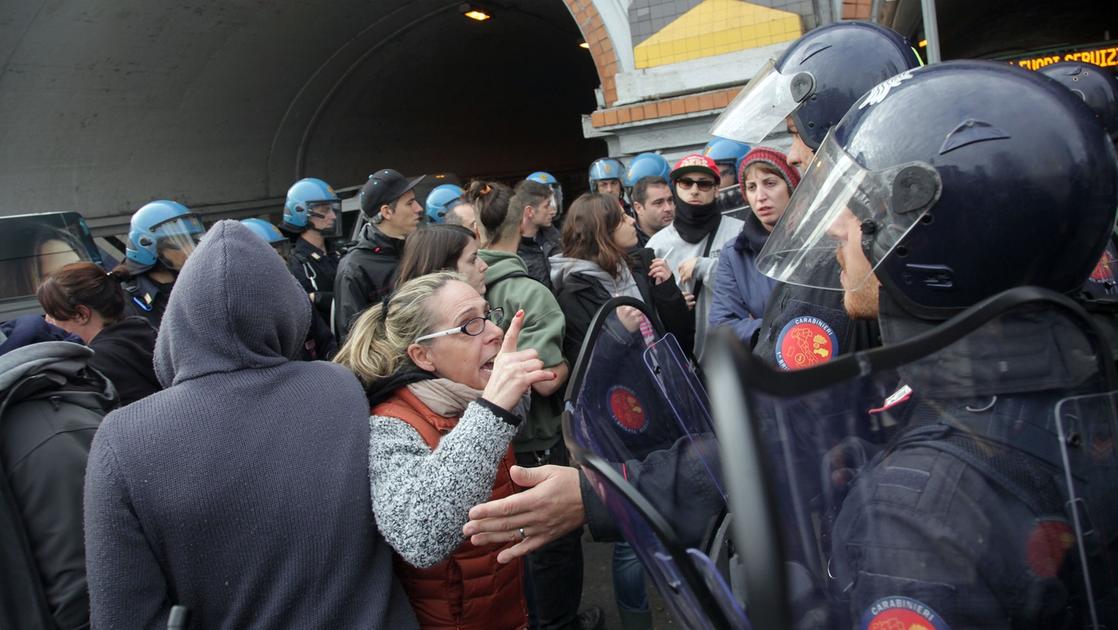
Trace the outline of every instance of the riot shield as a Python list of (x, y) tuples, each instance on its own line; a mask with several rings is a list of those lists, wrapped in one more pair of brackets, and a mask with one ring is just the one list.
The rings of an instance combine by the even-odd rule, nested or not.
[(585, 472), (623, 537), (630, 543), (673, 614), (682, 623), (695, 628), (749, 627), (740, 604), (733, 596), (726, 579), (705, 552), (725, 512), (725, 501), (718, 476), (720, 470), (706, 393), (673, 337), (666, 337), (652, 325), (653, 319), (643, 302), (630, 298), (615, 298), (604, 304), (593, 320), (572, 374), (565, 405), (564, 432), (569, 451)]
[(1118, 488), (1118, 465), (1113, 438), (1118, 421), (1113, 358), (1090, 317), (1068, 298), (1041, 289), (1021, 288), (1008, 291), (905, 340), (801, 371), (775, 372), (757, 361), (726, 334), (707, 363), (729, 502), (735, 516), (735, 536), (746, 567), (746, 589), (751, 595), (750, 617), (758, 627), (807, 628), (1115, 627), (1118, 622), (1118, 510), (1113, 499)]

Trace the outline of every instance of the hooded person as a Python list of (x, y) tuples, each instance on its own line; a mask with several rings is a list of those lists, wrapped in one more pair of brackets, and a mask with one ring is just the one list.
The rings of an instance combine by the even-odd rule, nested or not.
[(692, 154), (684, 157), (677, 163), (670, 174), (676, 210), (672, 225), (664, 228), (651, 237), (646, 245), (654, 251), (657, 258), (665, 259), (682, 291), (694, 297), (696, 315), (694, 356), (701, 361), (704, 344), (704, 339), (715, 287), (717, 262), (723, 247), (737, 236), (744, 224), (741, 220), (721, 215), (716, 197), (720, 178), (718, 166), (708, 156)]
[(269, 626), (415, 628), (416, 619), (392, 571), (392, 552), (375, 527), (368, 487), (368, 409), (362, 387), (350, 372), (333, 364), (295, 361), (308, 331), (312, 307), (304, 292), (269, 246), (236, 221), (222, 221), (212, 229), (180, 274), (156, 343), (155, 372), (166, 389), (107, 416), (93, 443), (85, 486), (86, 541), (93, 626), (164, 628), (173, 603), (188, 607), (198, 627)]
[(0, 525), (5, 533), (0, 549), (5, 561), (0, 566), (4, 588), (0, 600), (0, 623), (2, 627), (33, 629), (88, 627), (89, 613), (82, 528), (82, 489), (89, 448), (102, 417), (118, 403), (116, 391), (103, 375), (87, 366), (93, 352), (80, 344), (64, 340), (65, 332), (46, 324), (40, 316), (30, 315), (0, 325), (0, 464), (4, 470), (0, 485)]

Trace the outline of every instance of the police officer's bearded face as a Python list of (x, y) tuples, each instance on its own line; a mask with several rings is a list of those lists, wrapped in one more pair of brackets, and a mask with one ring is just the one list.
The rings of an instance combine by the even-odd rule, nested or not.
[(414, 232), (423, 217), (423, 208), (416, 200), (414, 192), (408, 191), (394, 202), (394, 204), (382, 206), (381, 212), (384, 217), (381, 226), (382, 231), (395, 238), (402, 238)]
[(787, 154), (787, 162), (801, 172), (804, 172), (814, 157), (814, 151), (804, 143), (800, 135), (792, 117), (790, 116), (786, 118), (786, 127), (788, 132), (792, 138), (792, 145)]
[(643, 204), (634, 201), (633, 206), (639, 220), (641, 229), (650, 236), (673, 222), (675, 215), (675, 204), (670, 187), (664, 184), (647, 186), (645, 200)]
[(622, 186), (619, 179), (605, 179), (596, 181), (597, 192), (599, 193), (611, 195), (620, 198), (622, 190)]
[(861, 222), (849, 209), (844, 209), (827, 233), (837, 240), (836, 258), (841, 269), (840, 280), (844, 290), (844, 307), (850, 317), (854, 319), (869, 320), (876, 319), (879, 312), (879, 299), (880, 283), (873, 272), (872, 267), (861, 246)]

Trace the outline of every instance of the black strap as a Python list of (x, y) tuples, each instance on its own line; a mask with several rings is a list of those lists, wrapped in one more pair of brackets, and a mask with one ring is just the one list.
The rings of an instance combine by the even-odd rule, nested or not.
[[(701, 258), (709, 257), (710, 252), (712, 248), (714, 238), (722, 221), (720, 219), (719, 223), (711, 233), (707, 236), (703, 251)], [(693, 294), (696, 300), (696, 302), (704, 286), (701, 278), (695, 281)]]

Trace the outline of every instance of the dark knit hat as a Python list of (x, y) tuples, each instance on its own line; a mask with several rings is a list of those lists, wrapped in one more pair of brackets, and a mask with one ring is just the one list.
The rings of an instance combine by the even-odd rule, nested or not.
[(801, 179), (799, 171), (794, 167), (788, 164), (786, 155), (778, 150), (767, 147), (755, 147), (743, 157), (738, 173), (738, 182), (744, 199), (745, 196), (745, 174), (750, 165), (760, 162), (765, 163), (777, 171), (788, 185), (790, 190), (794, 191)]

